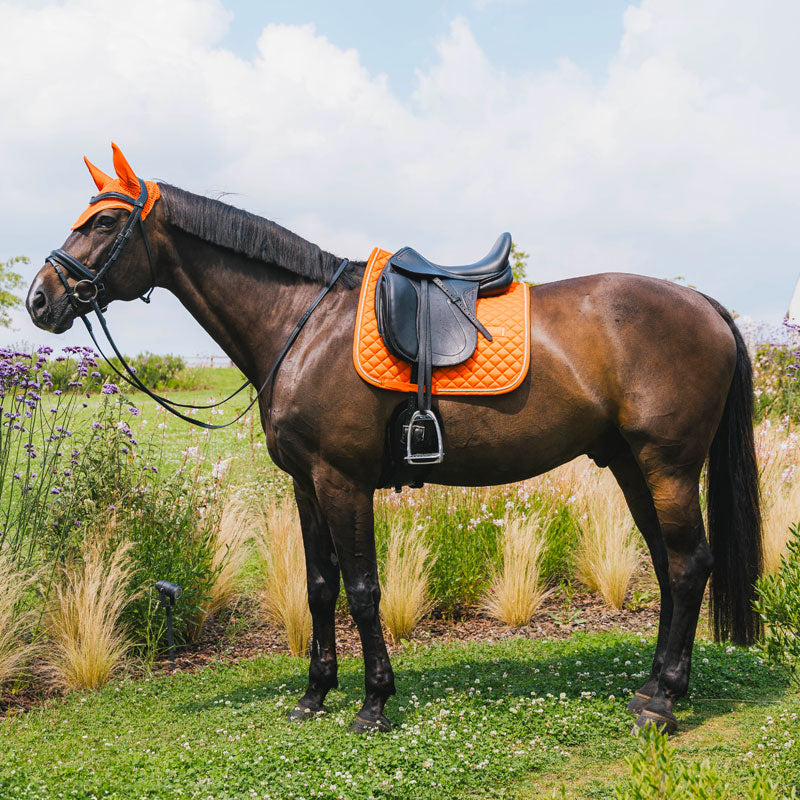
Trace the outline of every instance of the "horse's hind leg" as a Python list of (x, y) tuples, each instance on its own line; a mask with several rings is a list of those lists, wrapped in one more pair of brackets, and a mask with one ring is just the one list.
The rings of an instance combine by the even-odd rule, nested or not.
[(352, 727), (355, 732), (386, 731), (392, 727), (382, 712), (388, 697), (395, 693), (394, 676), (387, 652), (379, 615), (380, 593), (374, 535), (373, 491), (351, 484), (332, 471), (315, 479), (317, 495), (334, 541), (350, 610), (360, 635), (365, 667), (365, 700)]
[(673, 602), (669, 581), (667, 553), (651, 492), (631, 451), (627, 444), (625, 449), (611, 460), (608, 464), (624, 495), (633, 518), (649, 549), (660, 591), (660, 612), (657, 642), (650, 676), (645, 684), (636, 691), (628, 706), (628, 712), (638, 715), (656, 692), (658, 681), (664, 661), (673, 612)]
[(699, 499), (699, 477), (702, 463), (670, 469), (662, 465), (656, 472), (648, 472), (645, 460), (644, 471), (651, 490), (667, 553), (669, 582), (673, 603), (673, 612), (666, 647), (655, 693), (642, 710), (636, 723), (640, 728), (652, 722), (672, 734), (678, 727), (673, 712), (674, 703), (687, 692), (692, 651), (702, 598), (712, 565), (712, 557), (705, 535)]
[(309, 605), (312, 617), (312, 637), (308, 689), (288, 716), (291, 721), (301, 721), (325, 710), (322, 704), (329, 690), (338, 686), (335, 629), (335, 608), (340, 586), (340, 576), (338, 563), (329, 529), (312, 489), (303, 488), (295, 481), (295, 496), (300, 517), (305, 554)]

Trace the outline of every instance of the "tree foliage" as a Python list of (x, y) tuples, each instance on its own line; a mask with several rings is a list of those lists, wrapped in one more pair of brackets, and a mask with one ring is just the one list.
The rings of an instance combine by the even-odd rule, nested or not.
[(523, 251), (517, 247), (516, 243), (512, 243), (510, 258), (514, 280), (518, 282), (522, 282), (526, 280), (526, 272), (527, 264), (530, 254)]
[(23, 277), (12, 269), (16, 264), (30, 264), (29, 258), (23, 256), (16, 256), (4, 262), (0, 262), (0, 327), (10, 327), (11, 321), (10, 310), (22, 303), (22, 298), (13, 293), (13, 290), (22, 288), (24, 284)]

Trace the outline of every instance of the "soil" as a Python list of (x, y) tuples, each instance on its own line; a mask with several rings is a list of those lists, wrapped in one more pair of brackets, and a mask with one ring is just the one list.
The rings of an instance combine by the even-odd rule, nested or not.
[[(512, 637), (564, 639), (579, 631), (593, 632), (615, 630), (654, 634), (658, 624), (658, 601), (654, 598), (616, 610), (608, 607), (594, 594), (575, 594), (566, 602), (564, 598), (548, 598), (526, 627), (505, 626), (470, 608), (454, 618), (431, 616), (419, 623), (409, 640), (394, 644), (386, 639), (390, 654), (402, 651), (409, 643), (428, 644), (436, 642), (481, 641), (490, 642)], [(254, 601), (244, 598), (219, 619), (209, 619), (198, 642), (176, 648), (175, 672), (191, 672), (219, 662), (228, 664), (256, 656), (288, 652), (285, 636), (275, 626), (264, 620)], [(21, 713), (35, 706), (48, 705), (60, 695), (36, 681), (16, 691), (0, 693), (0, 717)], [(348, 613), (337, 611), (337, 649), (340, 656), (361, 656), (361, 647), (357, 630)], [(137, 677), (146, 673), (140, 665), (128, 664), (124, 671), (125, 677)], [(166, 657), (150, 670), (157, 674), (171, 671), (169, 661)]]

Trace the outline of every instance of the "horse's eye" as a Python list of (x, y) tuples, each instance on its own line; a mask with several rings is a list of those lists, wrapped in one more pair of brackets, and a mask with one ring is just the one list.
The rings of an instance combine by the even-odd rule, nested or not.
[(109, 228), (113, 227), (115, 223), (115, 219), (113, 217), (106, 215), (101, 215), (96, 218), (95, 226), (102, 228)]

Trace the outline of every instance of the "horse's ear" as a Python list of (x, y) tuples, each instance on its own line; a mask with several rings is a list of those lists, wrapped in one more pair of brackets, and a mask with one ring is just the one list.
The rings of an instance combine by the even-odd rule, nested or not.
[(105, 173), (94, 165), (84, 156), (84, 160), (90, 172), (98, 190), (102, 191), (107, 184), (113, 182), (113, 178)]
[(130, 191), (132, 196), (137, 197), (140, 189), (139, 180), (116, 144), (112, 142), (113, 162), (117, 175), (123, 187)]

